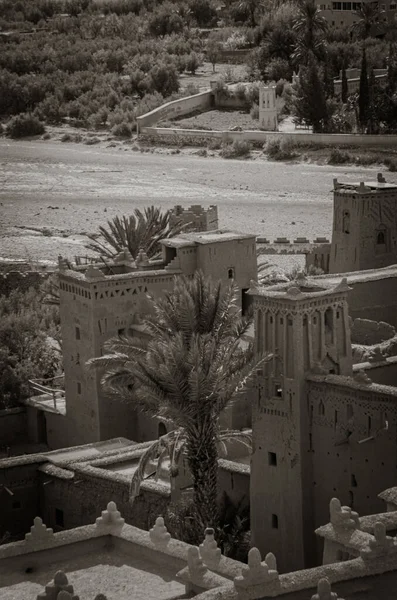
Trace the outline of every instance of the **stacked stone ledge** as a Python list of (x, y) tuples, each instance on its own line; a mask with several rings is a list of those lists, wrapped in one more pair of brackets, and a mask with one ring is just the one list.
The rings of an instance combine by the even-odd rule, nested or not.
[(262, 562), (260, 551), (256, 548), (251, 548), (248, 554), (248, 565), (242, 569), (242, 574), (234, 579), (234, 585), (238, 594), (238, 598), (242, 600), (253, 600), (261, 598), (268, 595), (272, 596), (277, 595), (280, 590), (280, 580), (275, 556), (271, 553), (267, 554), (265, 560)]
[(155, 546), (159, 548), (163, 548), (167, 546), (171, 538), (171, 536), (164, 524), (164, 518), (160, 515), (156, 520), (155, 525), (151, 528), (149, 532), (150, 538), (152, 542)]
[(360, 529), (359, 514), (347, 506), (341, 506), (339, 499), (333, 498), (330, 502), (330, 519), (331, 523), (335, 530)]
[(74, 590), (72, 585), (68, 581), (66, 574), (62, 571), (58, 571), (54, 576), (54, 580), (45, 586), (45, 591), (41, 593), (37, 596), (37, 600), (79, 600), (78, 596), (74, 594)]
[(392, 553), (397, 557), (397, 546), (396, 539), (390, 536), (386, 535), (386, 529), (384, 524), (378, 521), (374, 526), (374, 539), (370, 540), (368, 546), (359, 553), (364, 560), (370, 560), (378, 558), (384, 559), (388, 555)]
[(324, 578), (319, 580), (317, 587), (317, 593), (312, 596), (311, 600), (344, 600), (338, 597), (338, 594), (331, 591), (331, 586), (329, 580), (326, 578)]
[(112, 501), (107, 504), (107, 509), (102, 512), (101, 517), (96, 518), (96, 528), (98, 533), (111, 534), (117, 535), (121, 533), (122, 528), (124, 527), (125, 521), (121, 516), (120, 512), (117, 509), (116, 503)]
[(200, 555), (205, 565), (212, 569), (216, 568), (219, 564), (221, 557), (221, 550), (217, 547), (217, 543), (214, 537), (214, 528), (206, 528), (205, 531), (205, 538), (203, 542), (199, 547)]
[(33, 526), (30, 527), (30, 532), (25, 535), (25, 541), (33, 545), (39, 545), (43, 543), (46, 543), (52, 539), (54, 535), (53, 529), (47, 528), (40, 517), (35, 517)]

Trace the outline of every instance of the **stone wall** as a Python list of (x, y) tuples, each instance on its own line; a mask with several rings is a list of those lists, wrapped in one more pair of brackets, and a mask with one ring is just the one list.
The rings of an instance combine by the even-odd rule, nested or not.
[(383, 505), (377, 494), (380, 490), (389, 488), (395, 484), (397, 473), (395, 458), (397, 450), (396, 442), (397, 422), (397, 389), (391, 387), (364, 382), (360, 383), (359, 377), (347, 378), (334, 375), (320, 376), (309, 376), (307, 392), (308, 406), (311, 422), (310, 442), (313, 468), (312, 499), (315, 527), (327, 522), (329, 501), (333, 497), (339, 497), (343, 505), (350, 506), (361, 514), (371, 514), (381, 512)]
[(211, 105), (213, 94), (211, 90), (207, 90), (207, 91), (167, 103), (141, 116), (137, 117), (137, 128), (138, 132), (142, 132), (142, 128), (147, 127), (163, 119), (172, 119), (189, 114), (198, 110), (203, 111), (208, 109)]
[(148, 135), (151, 139), (174, 138), (187, 139), (193, 143), (194, 138), (201, 140), (219, 139), (224, 142), (232, 142), (236, 140), (244, 141), (248, 141), (262, 145), (268, 141), (276, 139), (290, 141), (298, 144), (323, 145), (332, 147), (337, 146), (381, 147), (397, 148), (397, 135), (372, 135), (350, 134), (315, 134), (299, 132), (290, 133), (278, 132), (267, 132), (258, 130), (254, 131), (216, 131), (170, 128), (165, 128), (146, 126), (142, 126), (139, 130), (140, 134)]
[(351, 339), (353, 344), (373, 345), (388, 340), (396, 335), (396, 329), (391, 325), (382, 321), (378, 322), (367, 319), (356, 318), (351, 325)]
[(47, 473), (40, 474), (40, 486), (41, 494), (40, 501), (43, 519), (47, 525), (55, 530), (60, 530), (56, 520), (57, 511), (62, 511), (64, 528), (67, 529), (91, 523), (100, 515), (103, 508), (110, 501), (114, 500), (128, 524), (147, 530), (152, 526), (156, 516), (164, 514), (170, 501), (170, 490), (152, 483), (143, 484), (139, 495), (132, 504), (129, 500), (129, 478), (116, 473), (103, 470), (101, 476), (97, 476), (95, 467), (82, 466), (74, 468), (74, 477), (70, 479), (63, 478), (55, 473), (51, 476)]
[(47, 460), (39, 455), (33, 455), (7, 459), (0, 461), (0, 539), (6, 531), (13, 536), (17, 536), (26, 533), (32, 524), (35, 517), (41, 515), (40, 506), (39, 481), (39, 477), (38, 466)]

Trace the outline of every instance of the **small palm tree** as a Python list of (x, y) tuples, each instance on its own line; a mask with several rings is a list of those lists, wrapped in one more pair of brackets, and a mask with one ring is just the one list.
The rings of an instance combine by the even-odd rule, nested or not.
[(372, 2), (361, 2), (360, 8), (354, 12), (357, 17), (357, 21), (352, 26), (352, 32), (355, 33), (358, 38), (365, 40), (369, 37), (373, 26), (379, 23), (381, 12), (378, 1)]
[(315, 0), (298, 0), (298, 9), (299, 13), (298, 18), (294, 24), (293, 29), (297, 35), (297, 42), (295, 51), (293, 55), (294, 60), (298, 65), (302, 64), (307, 65), (311, 55), (313, 55), (318, 59), (322, 59), (324, 55), (324, 35), (328, 26), (325, 18), (321, 16), (321, 11), (319, 10)]
[[(154, 442), (145, 452), (131, 483), (131, 497), (137, 494), (148, 462), (158, 458), (159, 467), (165, 457), (169, 458), (171, 476), (176, 474), (182, 451), (189, 468), (193, 484), (193, 500), (200, 529), (211, 526), (217, 529), (219, 524), (217, 506), (217, 475), (219, 450), (223, 437), (219, 427), (219, 419), (224, 410), (236, 401), (257, 368), (267, 358), (255, 356), (252, 343), (243, 347), (241, 341), (251, 321), (240, 317), (236, 303), (236, 290), (231, 286), (226, 288), (205, 278), (201, 272), (196, 272), (194, 279), (176, 278), (174, 289), (161, 299), (151, 301), (152, 312), (143, 319), (147, 340), (124, 337), (109, 341), (107, 348), (111, 355), (92, 359), (89, 364), (106, 370), (102, 380), (104, 389), (120, 400), (134, 403), (137, 409), (156, 417), (171, 420), (175, 429)], [(240, 432), (229, 435), (245, 436)]]
[(116, 217), (108, 221), (108, 228), (101, 226), (98, 234), (92, 234), (88, 236), (91, 241), (86, 245), (87, 249), (91, 250), (107, 258), (112, 258), (125, 248), (129, 250), (135, 260), (140, 249), (144, 250), (150, 259), (159, 252), (159, 241), (163, 239), (173, 237), (181, 232), (184, 228), (179, 220), (172, 222), (172, 210), (162, 212), (160, 208), (151, 206), (142, 211), (136, 208), (131, 216)]

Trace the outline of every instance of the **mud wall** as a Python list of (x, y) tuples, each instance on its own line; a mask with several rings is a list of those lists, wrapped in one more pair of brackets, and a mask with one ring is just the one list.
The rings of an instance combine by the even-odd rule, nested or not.
[(211, 90), (169, 102), (137, 118), (137, 128), (139, 133), (143, 127), (146, 127), (156, 123), (162, 119), (173, 119), (200, 110), (204, 111), (211, 106), (213, 95)]
[(138, 131), (142, 134), (160, 138), (173, 138), (177, 136), (182, 139), (186, 138), (190, 140), (193, 138), (202, 139), (219, 139), (225, 142), (232, 142), (236, 140), (254, 142), (262, 144), (271, 140), (277, 139), (290, 141), (299, 144), (307, 144), (333, 146), (390, 147), (397, 147), (397, 135), (372, 135), (350, 134), (316, 134), (299, 132), (293, 133), (254, 131), (219, 131), (197, 130), (170, 128), (160, 128), (145, 126), (141, 126)]
[(0, 410), (0, 446), (13, 444), (27, 440), (27, 424), (26, 409), (21, 407)]

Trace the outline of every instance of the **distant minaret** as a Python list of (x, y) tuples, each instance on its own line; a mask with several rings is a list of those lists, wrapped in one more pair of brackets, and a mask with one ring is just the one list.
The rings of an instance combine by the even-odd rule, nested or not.
[(259, 123), (261, 128), (270, 131), (278, 131), (276, 102), (276, 85), (271, 85), (266, 87), (262, 85), (259, 88)]

